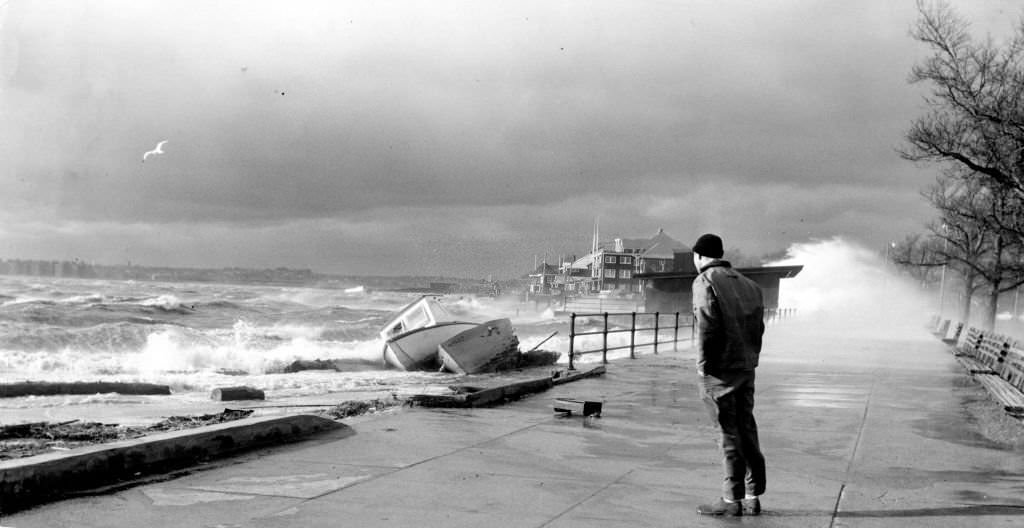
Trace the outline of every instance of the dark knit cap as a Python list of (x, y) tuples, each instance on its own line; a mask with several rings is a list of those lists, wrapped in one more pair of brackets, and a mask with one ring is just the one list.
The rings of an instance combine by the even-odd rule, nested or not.
[(693, 246), (693, 251), (702, 256), (713, 258), (722, 258), (724, 254), (722, 239), (716, 235), (708, 233), (700, 236)]

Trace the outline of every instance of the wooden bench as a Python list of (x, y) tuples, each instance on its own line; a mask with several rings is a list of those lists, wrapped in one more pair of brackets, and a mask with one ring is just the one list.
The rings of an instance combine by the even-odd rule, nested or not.
[(1005, 357), (999, 372), (1000, 377), (1004, 379), (1018, 390), (1024, 392), (1024, 349), (1017, 346), (1012, 346)]
[(957, 355), (956, 359), (965, 369), (968, 372), (972, 375), (983, 374), (993, 375), (998, 374), (997, 371), (988, 366), (981, 363), (972, 357), (964, 355)]
[(1005, 336), (969, 327), (957, 344), (955, 355), (958, 362), (983, 386), (994, 399), (1000, 403), (1006, 412), (1017, 417), (1024, 417), (1024, 348)]
[(974, 357), (978, 348), (979, 347), (984, 336), (983, 335), (982, 331), (974, 327), (969, 327), (966, 333), (964, 333), (962, 338), (957, 344), (955, 354)]
[(1002, 406), (1007, 413), (1020, 417), (1024, 415), (1024, 394), (1006, 380), (996, 375), (979, 375), (975, 377)]
[(983, 364), (989, 366), (994, 370), (999, 371), (1010, 347), (1009, 339), (1001, 335), (990, 333), (985, 333), (982, 339), (979, 347), (975, 351), (974, 358)]
[(954, 325), (951, 325), (946, 334), (942, 338), (942, 342), (949, 344), (954, 344), (958, 343), (961, 334), (964, 326), (963, 322), (959, 322)]

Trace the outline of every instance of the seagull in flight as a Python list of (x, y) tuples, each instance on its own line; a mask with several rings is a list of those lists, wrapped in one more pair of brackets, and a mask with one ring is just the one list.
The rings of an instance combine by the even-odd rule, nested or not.
[(163, 140), (158, 143), (154, 149), (149, 151), (145, 152), (141, 161), (145, 162), (148, 157), (152, 155), (161, 154), (165, 154), (162, 148), (164, 144), (168, 142), (167, 140)]

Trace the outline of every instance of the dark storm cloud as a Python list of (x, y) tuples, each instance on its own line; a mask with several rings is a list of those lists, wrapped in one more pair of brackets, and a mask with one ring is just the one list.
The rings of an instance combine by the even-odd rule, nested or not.
[[(435, 271), (464, 266), (474, 273), (532, 265), (534, 255), (585, 251), (595, 216), (609, 235), (646, 236), (661, 226), (683, 241), (704, 230), (728, 230), (735, 245), (752, 253), (780, 249), (795, 241), (840, 234), (874, 243), (917, 229), (929, 217), (916, 192), (931, 179), (929, 173), (899, 160), (895, 152), (907, 122), (920, 111), (920, 95), (905, 79), (920, 51), (907, 35), (915, 8), (887, 2), (641, 2), (518, 3), (462, 2), (95, 2), (44, 3), (13, 0), (0, 10), (2, 37), (2, 126), (3, 239), (11, 251), (63, 254), (73, 248), (107, 257), (145, 256), (185, 265), (232, 264), (231, 259), (332, 269)], [(992, 25), (1002, 7), (973, 8), (972, 14)], [(166, 138), (165, 153), (141, 162), (141, 155)]]

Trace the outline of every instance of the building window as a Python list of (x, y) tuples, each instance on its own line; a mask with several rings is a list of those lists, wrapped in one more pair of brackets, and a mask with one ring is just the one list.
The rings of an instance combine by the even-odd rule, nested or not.
[(620, 273), (620, 278), (625, 279), (630, 279), (631, 277), (631, 271), (629, 270), (621, 270)]
[(615, 269), (605, 269), (605, 273), (604, 274), (605, 278), (615, 278), (616, 276)]
[(605, 258), (605, 263), (609, 263), (613, 264), (616, 263), (616, 256), (612, 255), (607, 255)]
[(619, 261), (622, 264), (631, 264), (632, 262), (632, 257), (630, 256), (622, 256)]

